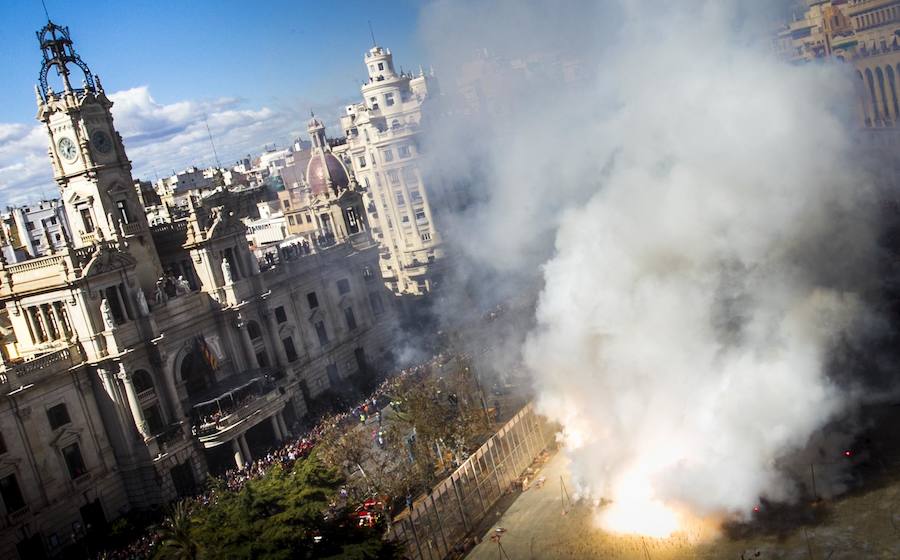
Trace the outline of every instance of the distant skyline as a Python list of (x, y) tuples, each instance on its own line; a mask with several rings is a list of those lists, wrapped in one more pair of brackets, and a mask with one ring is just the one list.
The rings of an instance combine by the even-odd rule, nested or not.
[[(405, 0), (374, 5), (353, 0), (336, 5), (329, 3), (292, 3), (282, 0), (251, 4), (234, 0), (181, 2), (171, 0), (120, 2), (99, 0), (93, 2), (45, 0), (52, 21), (69, 27), (76, 50), (113, 97), (116, 126), (123, 135), (135, 178), (156, 179), (193, 164), (214, 163), (203, 119), (208, 118), (223, 166), (244, 154), (261, 151), (266, 143), (284, 146), (293, 136), (306, 135), (305, 124), (311, 109), (324, 118), (333, 132), (343, 104), (360, 99), (359, 88), (366, 76), (362, 55), (372, 44), (368, 21), (372, 23), (376, 41), (396, 53), (396, 64), (410, 70), (426, 64), (415, 33), (422, 4)], [(34, 89), (42, 58), (35, 34), (47, 21), (40, 0), (0, 4), (0, 50), (0, 72), (4, 74), (3, 102), (0, 106), (0, 205), (20, 203), (57, 193), (46, 151), (47, 138), (35, 119)]]

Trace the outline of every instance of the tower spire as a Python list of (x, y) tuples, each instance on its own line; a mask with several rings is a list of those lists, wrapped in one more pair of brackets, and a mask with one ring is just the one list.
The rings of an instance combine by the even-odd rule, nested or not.
[(36, 33), (43, 56), (43, 61), (39, 78), (39, 84), (42, 94), (46, 97), (49, 89), (48, 82), (48, 73), (51, 67), (55, 67), (58, 74), (62, 79), (65, 92), (73, 92), (69, 79), (69, 64), (73, 64), (81, 69), (84, 75), (85, 90), (95, 91), (93, 76), (89, 68), (74, 50), (68, 27), (57, 25), (48, 19), (48, 23)]
[(372, 41), (373, 47), (377, 47), (377, 42), (376, 42), (372, 25), (371, 20), (368, 20), (368, 24)]
[(50, 18), (46, 5), (45, 0), (41, 0), (41, 2), (46, 18), (48, 23), (50, 23)]

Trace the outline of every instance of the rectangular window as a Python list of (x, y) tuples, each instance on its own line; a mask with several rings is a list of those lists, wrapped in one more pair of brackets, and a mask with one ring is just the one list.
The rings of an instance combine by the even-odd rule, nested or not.
[(36, 227), (34, 222), (27, 222), (26, 225), (26, 230), (29, 231), (33, 231), (35, 228)]
[(426, 215), (424, 211), (416, 211), (415, 216), (417, 224), (422, 224), (427, 223), (427, 219)]
[(283, 306), (280, 306), (275, 309), (275, 315), (276, 321), (280, 324), (286, 322), (287, 320), (286, 312)]
[(421, 236), (422, 241), (430, 241), (431, 239), (431, 234), (429, 233), (422, 233)]
[(362, 168), (366, 167), (366, 160), (365, 156), (358, 156), (358, 165), (361, 169)]
[(320, 345), (324, 347), (329, 342), (326, 329), (324, 322), (320, 320), (315, 323), (315, 328)]
[(298, 358), (298, 356), (291, 337), (287, 337), (282, 340), (284, 347), (286, 356), (289, 362), (295, 362)]
[(314, 309), (318, 307), (319, 303), (315, 292), (311, 292), (306, 295), (308, 303), (310, 309)]
[(384, 310), (383, 302), (382, 302), (380, 294), (376, 292), (370, 292), (369, 295), (370, 304), (374, 315), (378, 316), (382, 314)]
[(56, 217), (51, 217), (50, 220), (50, 224), (52, 225), (56, 225), (57, 223), (57, 221)]
[(403, 215), (401, 218), (401, 222), (404, 223), (409, 223), (409, 216), (407, 215)]
[(95, 228), (93, 220), (91, 215), (90, 208), (82, 208), (80, 212), (84, 227), (84, 233), (92, 233)]
[(410, 149), (408, 145), (404, 144), (398, 147), (398, 154), (400, 158), (405, 158), (410, 157)]
[(405, 199), (402, 192), (396, 192), (395, 194), (396, 198), (397, 206), (405, 206)]
[(350, 284), (348, 279), (342, 279), (336, 282), (339, 295), (343, 295), (350, 292)]
[(14, 473), (0, 479), (0, 496), (6, 509), (7, 513), (13, 513), (23, 509), (26, 505), (16, 478)]
[(395, 101), (394, 100), (394, 94), (392, 93), (386, 93), (385, 96), (385, 102), (386, 106), (390, 107), (394, 105)]
[(80, 450), (78, 443), (74, 443), (62, 449), (62, 452), (70, 477), (74, 480), (82, 476), (87, 472)]
[(384, 162), (389, 162), (393, 161), (393, 153), (391, 149), (384, 149), (386, 150), (382, 150), (382, 158)]
[(400, 179), (399, 175), (396, 170), (388, 170), (386, 173), (389, 180), (391, 184), (395, 185), (400, 183)]
[(62, 403), (47, 409), (47, 416), (51, 429), (55, 430), (71, 422), (65, 403)]
[(104, 290), (106, 299), (109, 305), (115, 323), (117, 326), (126, 322), (125, 314), (121, 305), (117, 288), (116, 286), (110, 286)]
[(284, 199), (283, 202), (283, 207), (286, 209), (290, 209), (291, 207), (290, 202), (288, 199)]
[(122, 223), (127, 224), (131, 223), (131, 217), (128, 208), (127, 203), (123, 200), (116, 200), (116, 207), (118, 211)]
[(306, 223), (308, 224), (312, 223), (311, 215), (307, 214), (306, 217)]
[(417, 189), (410, 189), (409, 192), (409, 196), (411, 201), (414, 202), (421, 201), (422, 199), (420, 191)]
[(380, 62), (378, 64), (378, 69), (379, 71), (383, 71), (384, 69), (384, 64)]
[(357, 326), (356, 319), (355, 321), (355, 316), (351, 307), (344, 308), (344, 310), (347, 326), (350, 331), (356, 330)]
[(293, 215), (289, 215), (288, 218), (289, 224), (292, 225), (296, 225), (295, 218), (295, 216)]

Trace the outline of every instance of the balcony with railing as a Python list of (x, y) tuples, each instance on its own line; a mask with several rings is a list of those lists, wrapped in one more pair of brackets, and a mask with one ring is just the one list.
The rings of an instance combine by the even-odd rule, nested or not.
[(121, 224), (121, 232), (123, 236), (128, 237), (140, 234), (143, 230), (141, 222), (132, 222), (130, 223), (125, 223)]
[(284, 396), (277, 382), (284, 374), (279, 371), (265, 368), (230, 377), (204, 392), (204, 398), (193, 405), (191, 413), (192, 421), (192, 432), (205, 447), (214, 447), (229, 440), (279, 411), (284, 403)]
[(13, 290), (20, 292), (38, 291), (57, 287), (66, 283), (71, 280), (70, 275), (78, 269), (84, 269), (94, 257), (98, 251), (114, 251), (118, 249), (118, 244), (114, 241), (96, 241), (91, 244), (70, 251), (62, 250), (56, 253), (7, 265), (5, 269), (9, 277), (9, 282), (4, 282), (0, 288), (0, 295), (6, 295), (11, 294)]
[(17, 364), (0, 373), (0, 383), (6, 383), (18, 387), (34, 384), (53, 375), (67, 371), (82, 361), (82, 357), (76, 345), (63, 348), (38, 355), (33, 358)]

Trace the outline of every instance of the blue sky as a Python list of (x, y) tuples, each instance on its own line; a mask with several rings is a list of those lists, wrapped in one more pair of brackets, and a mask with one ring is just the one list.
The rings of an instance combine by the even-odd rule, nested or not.
[[(357, 2), (240, 1), (110, 0), (79, 1), (46, 0), (49, 14), (56, 23), (69, 26), (77, 51), (116, 101), (113, 113), (135, 168), (135, 175), (148, 178), (211, 159), (199, 141), (202, 116), (207, 114), (223, 161), (229, 161), (248, 151), (259, 151), (265, 143), (287, 144), (293, 134), (305, 134), (304, 123), (310, 109), (330, 120), (331, 128), (343, 104), (359, 99), (359, 85), (365, 77), (362, 55), (371, 45), (367, 21), (371, 19), (377, 41), (395, 52), (395, 64), (411, 70), (426, 62), (415, 33), (421, 4), (408, 0), (375, 3)], [(0, 2), (0, 75), (4, 75), (0, 108), (0, 204), (27, 200), (54, 191), (43, 133), (36, 127), (33, 89), (41, 60), (35, 32), (46, 22), (40, 0)]]

